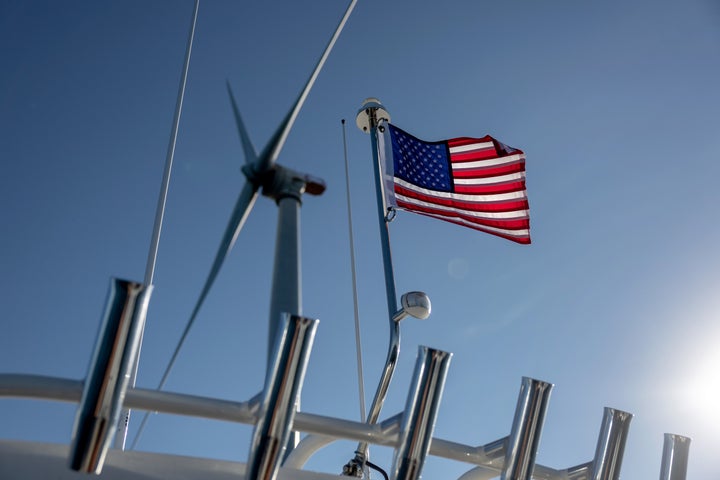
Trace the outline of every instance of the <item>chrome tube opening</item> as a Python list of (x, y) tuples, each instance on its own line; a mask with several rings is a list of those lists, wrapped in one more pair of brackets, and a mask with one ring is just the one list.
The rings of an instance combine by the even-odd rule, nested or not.
[(420, 476), (430, 445), (445, 382), (447, 372), (452, 354), (420, 345), (413, 377), (402, 422), (398, 448), (395, 455), (392, 479), (397, 480), (417, 480)]
[(543, 425), (553, 384), (527, 377), (523, 377), (512, 427), (507, 446), (503, 472), (501, 476), (501, 480), (531, 480)]
[(272, 480), (276, 478), (290, 437), (292, 426), (317, 325), (318, 320), (287, 314), (283, 328), (279, 331), (267, 376), (257, 422), (252, 437), (247, 468), (247, 480)]
[(88, 473), (101, 473), (107, 451), (111, 445), (119, 420), (132, 369), (137, 359), (152, 287), (138, 283), (112, 278), (101, 326), (88, 372), (84, 382), (82, 397), (76, 413), (70, 450), (69, 465), (71, 469)]

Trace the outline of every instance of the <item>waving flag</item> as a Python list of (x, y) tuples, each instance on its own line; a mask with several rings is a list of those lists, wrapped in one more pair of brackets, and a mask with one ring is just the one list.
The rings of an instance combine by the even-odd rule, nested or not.
[(435, 142), (425, 142), (392, 125), (389, 125), (393, 159), (386, 159), (386, 174), (392, 178), (392, 188), (386, 188), (389, 202), (399, 208), (459, 224), (524, 244), (530, 244), (529, 223), (529, 209), (525, 184), (525, 156), (522, 151), (507, 146), (488, 136), (477, 138), (463, 137)]

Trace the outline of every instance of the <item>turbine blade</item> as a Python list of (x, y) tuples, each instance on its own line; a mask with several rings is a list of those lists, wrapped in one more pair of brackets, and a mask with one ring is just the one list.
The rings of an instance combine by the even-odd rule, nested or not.
[(245, 156), (246, 163), (254, 166), (257, 162), (257, 154), (253, 145), (241, 116), (231, 89), (229, 81), (227, 83), (227, 89), (231, 102), (238, 132), (240, 136)]
[(351, 0), (344, 14), (305, 86), (299, 95), (294, 104), (260, 155), (256, 169), (257, 172), (263, 172), (271, 168), (275, 163), (299, 112), (324, 64), (330, 53), (346, 22), (355, 6), (357, 0)]

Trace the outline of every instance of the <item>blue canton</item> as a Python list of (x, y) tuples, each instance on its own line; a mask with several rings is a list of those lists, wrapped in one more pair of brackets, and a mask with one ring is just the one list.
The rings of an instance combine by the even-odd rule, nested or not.
[(445, 142), (424, 142), (390, 125), (394, 168), (395, 176), (420, 187), (438, 191), (450, 192), (452, 188), (447, 145)]

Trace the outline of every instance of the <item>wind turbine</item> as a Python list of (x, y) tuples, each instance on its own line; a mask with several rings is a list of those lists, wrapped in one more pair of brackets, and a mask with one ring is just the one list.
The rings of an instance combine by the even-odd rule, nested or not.
[[(278, 158), (293, 125), (313, 85), (358, 0), (351, 0), (324, 51), (296, 100), (262, 151), (258, 154), (253, 145), (228, 82), (227, 87), (246, 162), (242, 169), (246, 181), (235, 204), (212, 265), (200, 294), (157, 389), (163, 389), (180, 350), (224, 262), (235, 243), (260, 193), (274, 200), (279, 208), (269, 319), (268, 348), (270, 352), (284, 313), (301, 315), (301, 283), (299, 229), (301, 198), (303, 194), (320, 195), (326, 190), (324, 180), (288, 168), (277, 163)], [(134, 448), (148, 418), (146, 414), (133, 443)]]

